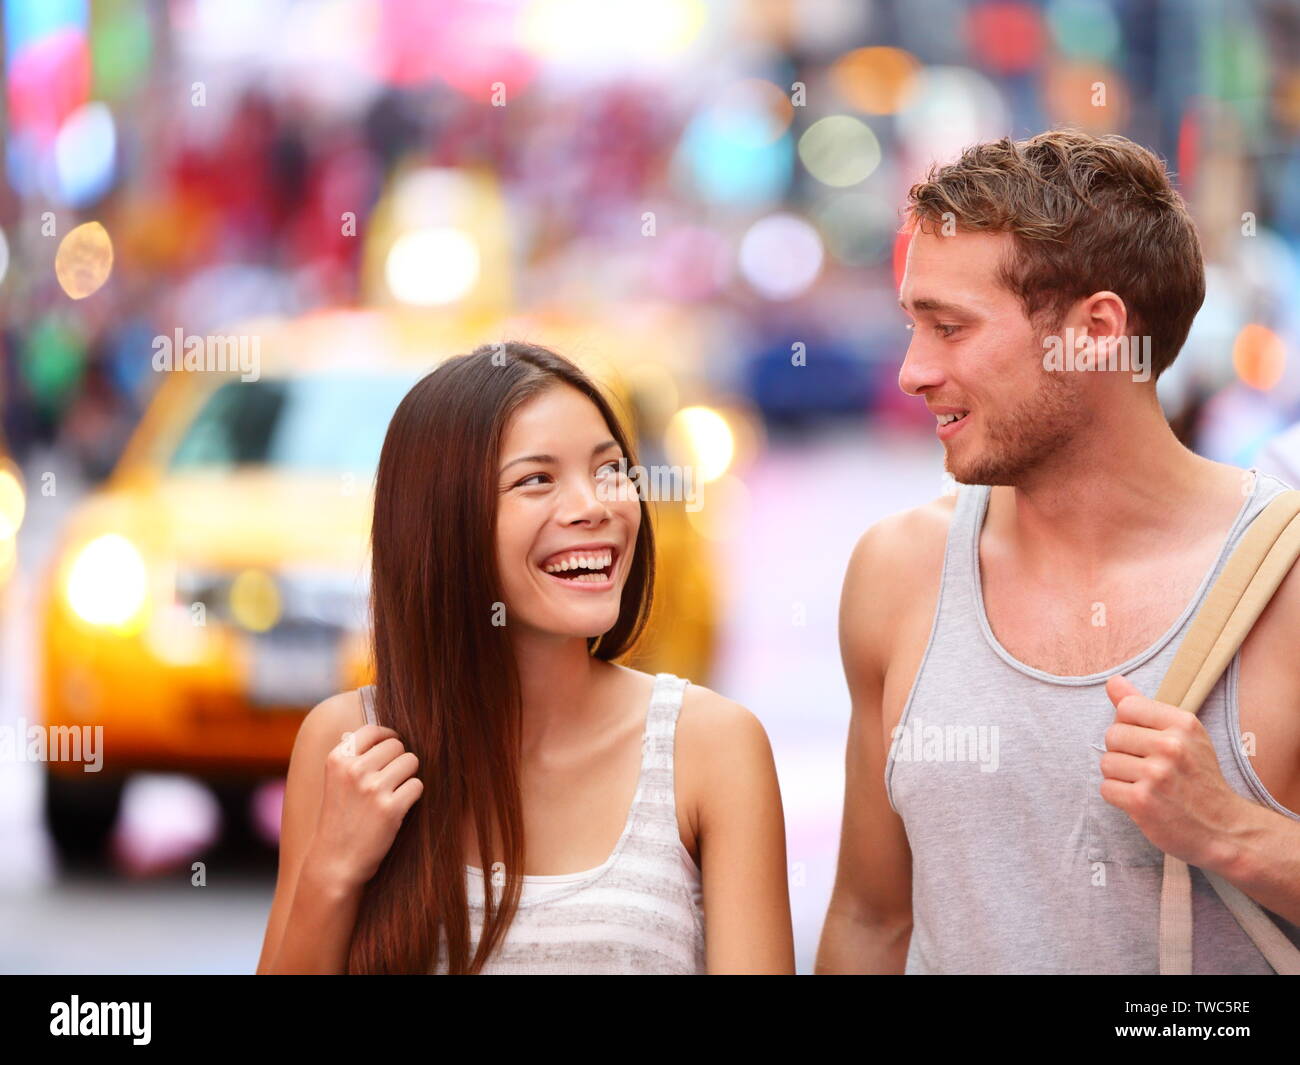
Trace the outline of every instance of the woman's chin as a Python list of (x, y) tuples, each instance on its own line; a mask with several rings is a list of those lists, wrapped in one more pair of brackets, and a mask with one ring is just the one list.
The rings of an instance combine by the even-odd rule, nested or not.
[(617, 622), (619, 614), (618, 609), (608, 610), (589, 609), (580, 611), (572, 609), (561, 614), (553, 613), (533, 626), (537, 630), (555, 638), (572, 638), (591, 639), (601, 636), (612, 629)]

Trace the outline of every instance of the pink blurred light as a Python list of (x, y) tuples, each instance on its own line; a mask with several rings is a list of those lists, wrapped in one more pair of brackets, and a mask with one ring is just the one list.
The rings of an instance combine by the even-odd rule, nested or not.
[(66, 28), (43, 38), (21, 49), (15, 57), (8, 78), (9, 123), (14, 129), (33, 134), (42, 146), (51, 145), (64, 121), (88, 101), (91, 72), (89, 51), (84, 33), (76, 28)]
[(537, 63), (519, 42), (518, 23), (520, 4), (515, 0), (442, 0), (432, 3), (409, 0), (386, 0), (382, 6), (378, 37), (379, 75), (390, 84), (401, 86), (423, 85), (441, 79), (471, 99), (487, 102), (493, 97), (493, 83), (503, 83), (508, 98), (528, 87), (536, 73)]
[(1032, 5), (1014, 0), (996, 0), (973, 8), (968, 16), (967, 31), (972, 51), (988, 69), (1000, 74), (1018, 74), (1034, 69), (1044, 54), (1046, 32), (1040, 12)]

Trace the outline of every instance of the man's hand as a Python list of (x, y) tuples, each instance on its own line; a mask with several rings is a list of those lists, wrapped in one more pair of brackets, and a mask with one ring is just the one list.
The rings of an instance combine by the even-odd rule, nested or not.
[(1252, 803), (1231, 789), (1221, 772), (1211, 740), (1196, 715), (1143, 696), (1127, 678), (1116, 675), (1107, 682), (1106, 692), (1116, 709), (1115, 721), (1104, 734), (1107, 753), (1101, 756), (1101, 798), (1127, 813), (1153, 845), (1191, 865), (1214, 870), (1231, 863), (1236, 853), (1235, 840), (1251, 816)]

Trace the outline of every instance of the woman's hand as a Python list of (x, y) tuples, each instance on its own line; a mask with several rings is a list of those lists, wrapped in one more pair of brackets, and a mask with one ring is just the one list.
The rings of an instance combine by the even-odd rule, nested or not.
[(318, 876), (347, 888), (360, 887), (373, 878), (390, 848), (407, 812), (423, 793), (423, 783), (414, 775), (418, 767), (418, 757), (406, 750), (395, 730), (375, 724), (367, 724), (352, 732), (346, 732), (326, 757), (319, 819), (304, 863)]

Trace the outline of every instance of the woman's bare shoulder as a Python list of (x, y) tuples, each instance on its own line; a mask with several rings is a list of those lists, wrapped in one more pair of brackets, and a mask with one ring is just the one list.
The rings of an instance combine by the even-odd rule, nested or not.
[(678, 733), (690, 743), (707, 747), (728, 746), (740, 743), (753, 745), (759, 739), (766, 746), (766, 732), (758, 717), (745, 706), (710, 689), (692, 682), (686, 685), (677, 724)]
[(344, 733), (357, 730), (367, 724), (359, 690), (351, 689), (330, 696), (320, 702), (305, 716), (298, 733), (298, 744), (310, 745), (313, 749), (327, 751), (341, 740)]
[(675, 751), (676, 766), (688, 794), (696, 803), (704, 803), (713, 794), (726, 794), (737, 789), (748, 792), (775, 775), (774, 758), (766, 731), (758, 716), (745, 706), (706, 687), (691, 683), (686, 686), (678, 718)]
[[(744, 706), (686, 678), (677, 678), (686, 680), (676, 725), (679, 752), (683, 740), (693, 745), (732, 742), (741, 737), (766, 736), (757, 717)], [(625, 682), (638, 688), (638, 694), (649, 698), (658, 679), (658, 674), (649, 673), (619, 664), (610, 663), (620, 674)]]

